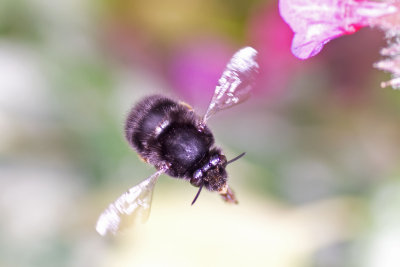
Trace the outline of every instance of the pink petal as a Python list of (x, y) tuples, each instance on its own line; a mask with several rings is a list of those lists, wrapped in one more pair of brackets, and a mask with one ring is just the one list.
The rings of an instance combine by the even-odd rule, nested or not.
[(322, 48), (326, 43), (335, 38), (345, 34), (352, 34), (364, 26), (368, 26), (374, 18), (396, 12), (396, 8), (386, 3), (382, 3), (366, 1), (348, 0), (280, 0), (279, 6), (281, 16), (289, 25), (295, 33), (292, 43), (292, 53), (297, 57), (301, 59), (306, 59), (319, 53)]

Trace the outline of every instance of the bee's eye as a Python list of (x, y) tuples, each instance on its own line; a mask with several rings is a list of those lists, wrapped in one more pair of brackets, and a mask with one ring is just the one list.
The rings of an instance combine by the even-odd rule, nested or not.
[(203, 173), (201, 170), (196, 170), (194, 174), (190, 181), (190, 183), (194, 186), (198, 187), (202, 184)]
[(195, 170), (195, 174), (194, 172), (193, 178), (198, 179), (202, 178), (203, 174), (202, 170), (200, 169), (196, 171)]
[(203, 182), (202, 178), (198, 178), (192, 177), (190, 181), (191, 184), (196, 187), (199, 187)]

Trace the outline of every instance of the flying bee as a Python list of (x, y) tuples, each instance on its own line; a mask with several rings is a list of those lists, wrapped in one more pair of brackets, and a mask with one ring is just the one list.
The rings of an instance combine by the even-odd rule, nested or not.
[(126, 121), (125, 130), (126, 139), (144, 161), (155, 166), (157, 171), (149, 177), (123, 194), (102, 213), (97, 221), (96, 230), (101, 235), (105, 235), (109, 232), (114, 234), (121, 228), (121, 224), (138, 214), (145, 220), (148, 216), (154, 187), (159, 176), (164, 173), (174, 177), (190, 181), (191, 184), (199, 189), (192, 203), (193, 206), (203, 187), (210, 191), (214, 191), (221, 195), (224, 201), (231, 203), (238, 203), (235, 195), (227, 183), (226, 166), (244, 155), (244, 153), (228, 161), (220, 149), (214, 145), (214, 137), (206, 124), (209, 118), (220, 110), (229, 108), (247, 99), (252, 88), (259, 69), (256, 59), (257, 51), (250, 47), (245, 47), (235, 53), (228, 63), (219, 81), (207, 111), (203, 117), (198, 116), (189, 105), (158, 95), (149, 96), (140, 101), (130, 112)]

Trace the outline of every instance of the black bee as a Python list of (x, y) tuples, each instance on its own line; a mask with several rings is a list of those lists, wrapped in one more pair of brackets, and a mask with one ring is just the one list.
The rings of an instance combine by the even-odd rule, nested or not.
[(134, 213), (141, 213), (147, 217), (150, 208), (153, 189), (158, 178), (163, 172), (171, 176), (187, 180), (194, 186), (200, 187), (191, 205), (196, 201), (203, 187), (209, 190), (218, 192), (227, 203), (237, 203), (236, 197), (228, 185), (227, 180), (226, 166), (244, 155), (244, 153), (229, 161), (225, 157), (220, 148), (214, 146), (214, 138), (206, 123), (209, 118), (218, 111), (228, 108), (241, 102), (247, 98), (252, 87), (259, 67), (256, 61), (257, 51), (250, 47), (245, 47), (234, 54), (220, 78), (213, 97), (206, 113), (203, 117), (199, 117), (189, 105), (158, 95), (146, 97), (133, 107), (128, 116), (125, 127), (125, 135), (128, 142), (138, 153), (144, 161), (155, 166), (157, 172), (139, 184), (131, 188), (114, 202), (102, 213), (97, 222), (96, 229), (103, 236), (109, 231), (115, 234), (120, 227), (122, 216)]

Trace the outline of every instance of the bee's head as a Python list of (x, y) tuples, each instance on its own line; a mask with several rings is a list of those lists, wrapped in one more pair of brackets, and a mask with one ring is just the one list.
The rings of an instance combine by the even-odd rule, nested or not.
[(207, 164), (211, 167), (205, 172), (205, 176), (203, 177), (203, 181), (204, 185), (208, 190), (213, 191), (221, 191), (226, 186), (227, 178), (227, 174), (225, 169), (227, 164), (227, 161), (225, 156), (221, 154), (216, 154), (210, 158), (209, 164)]
[(216, 191), (223, 195), (226, 194), (228, 188), (227, 181), (227, 174), (225, 169), (227, 165), (238, 159), (246, 153), (242, 153), (242, 154), (229, 161), (228, 162), (226, 158), (219, 150), (214, 153), (212, 153), (205, 165), (201, 168), (195, 171), (190, 181), (192, 185), (200, 188), (195, 198), (192, 203), (193, 204), (196, 200), (201, 191), (202, 187), (205, 186), (208, 190), (212, 191)]
[(192, 185), (197, 187), (201, 186), (205, 186), (208, 190), (213, 191), (217, 191), (221, 190), (226, 183), (227, 179), (227, 174), (225, 170), (227, 163), (226, 157), (220, 152), (218, 151), (215, 153), (210, 155), (205, 164), (200, 168), (194, 172), (193, 176), (190, 181)]

